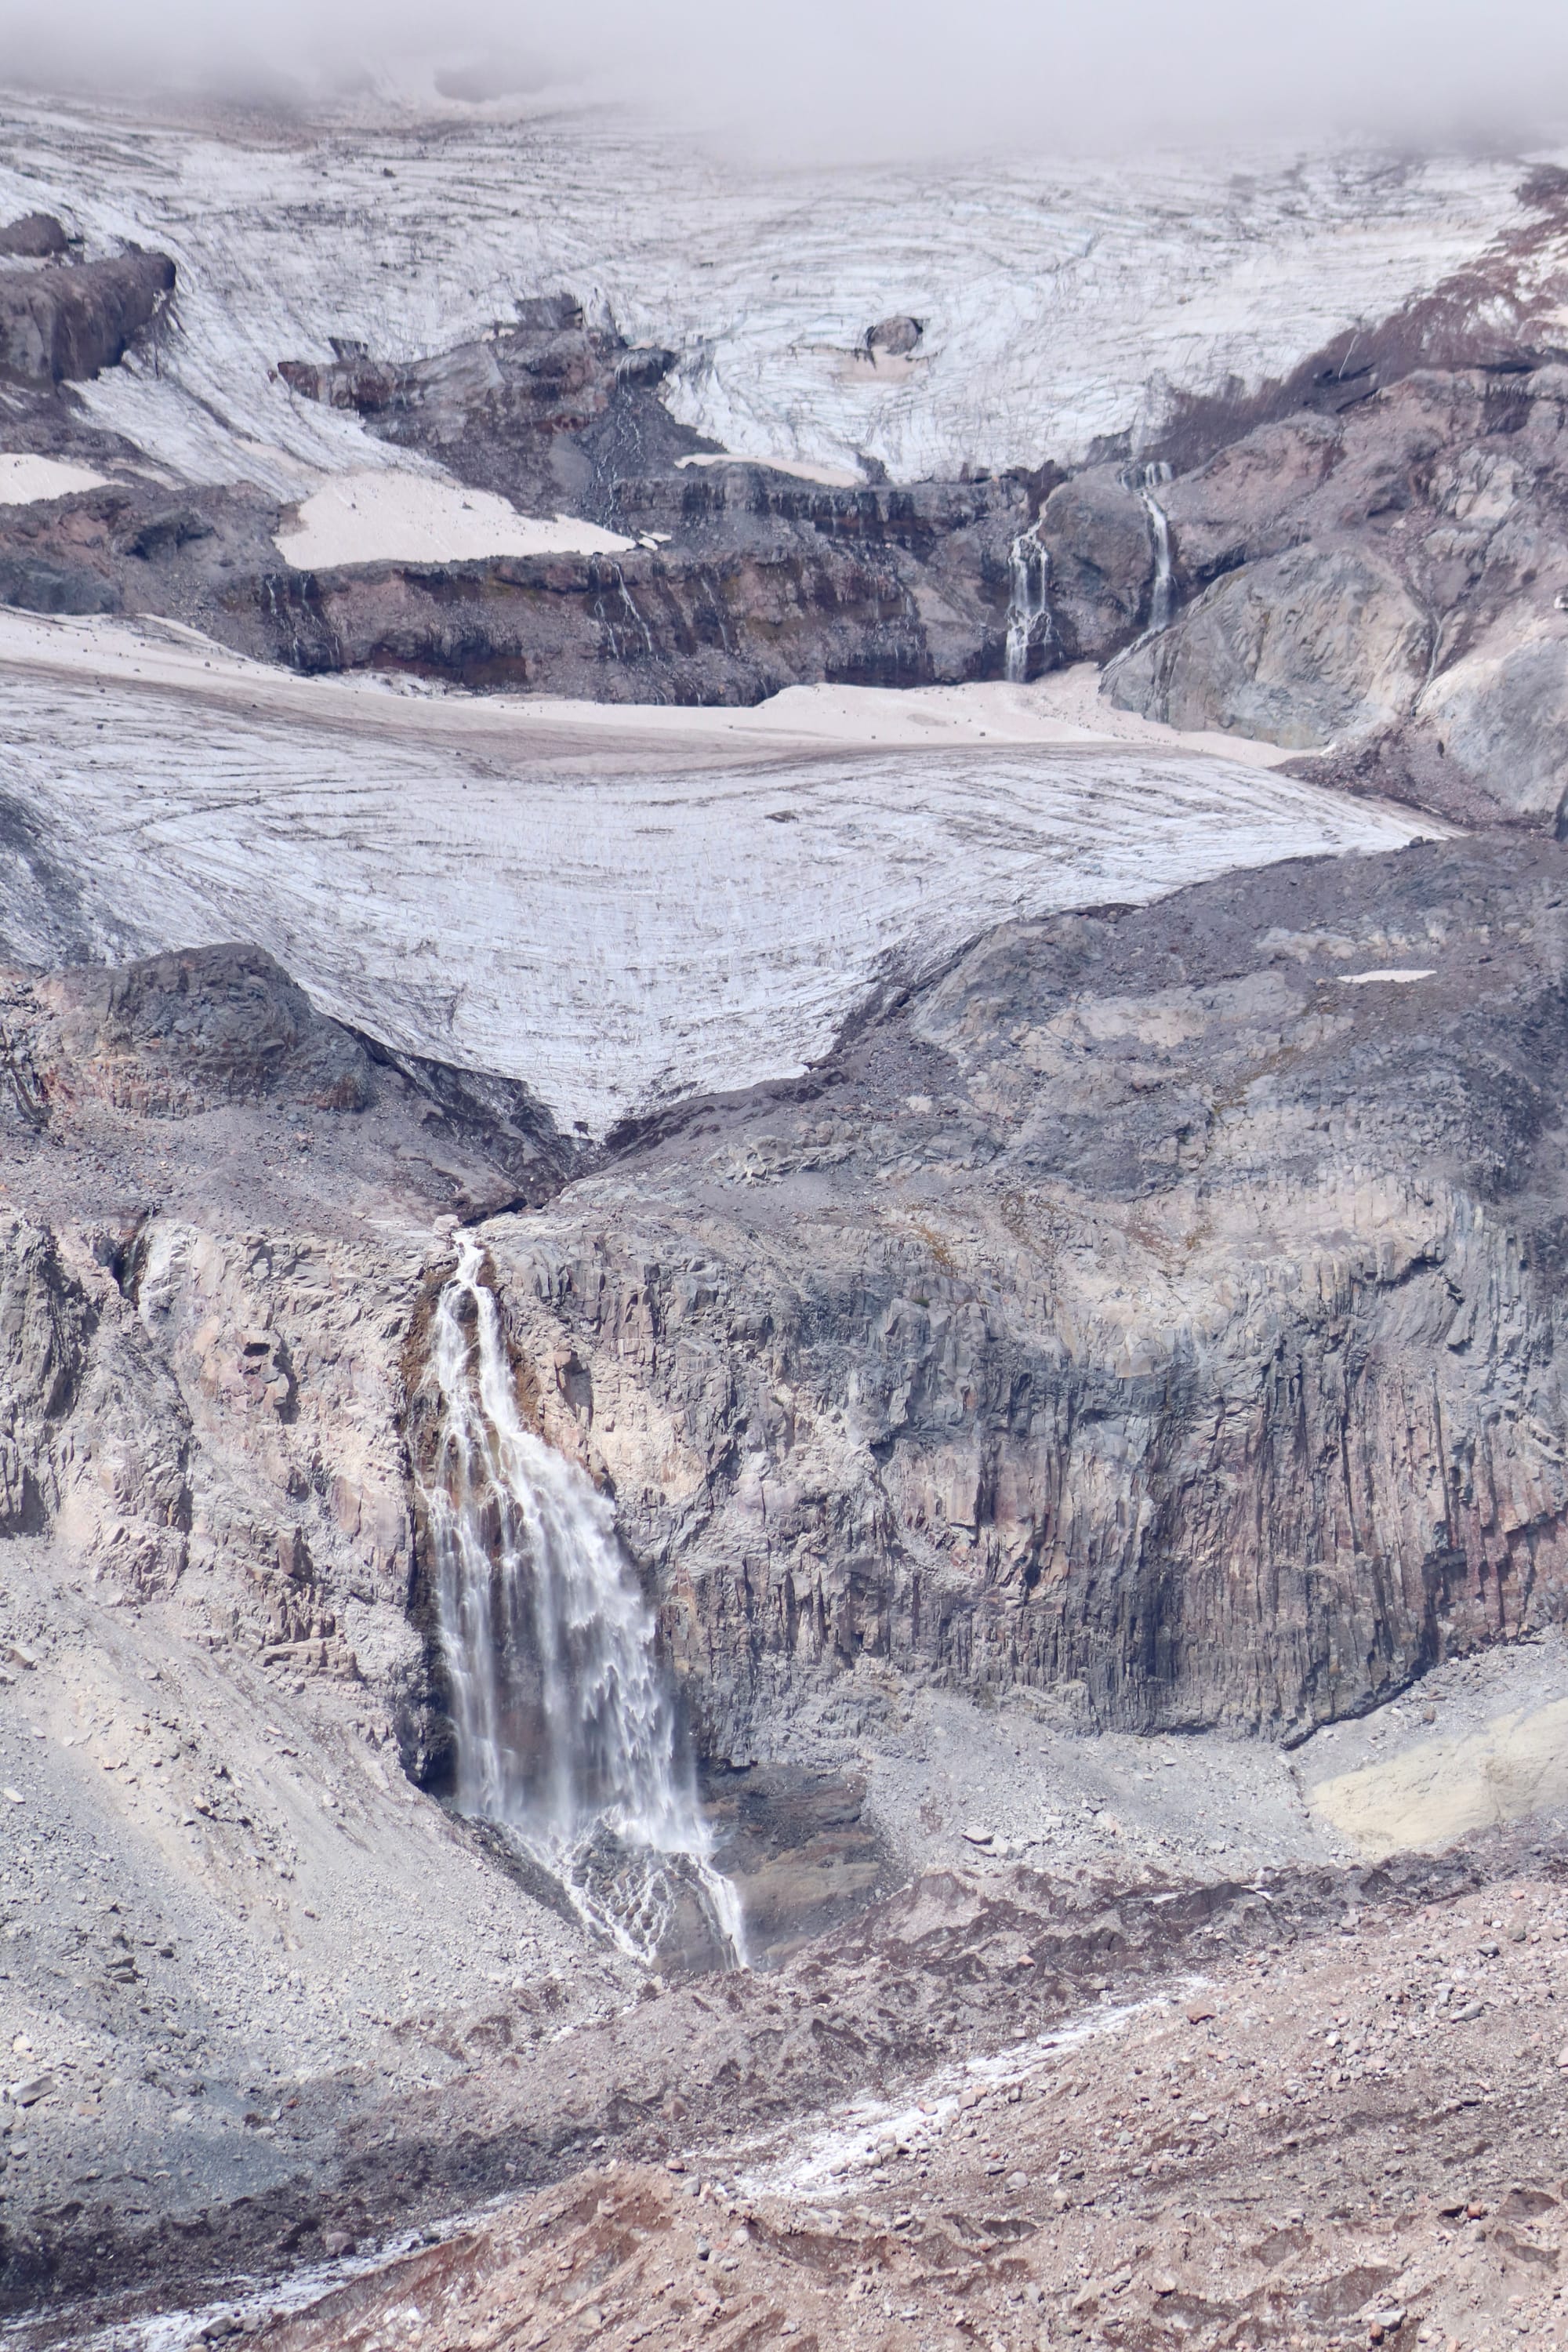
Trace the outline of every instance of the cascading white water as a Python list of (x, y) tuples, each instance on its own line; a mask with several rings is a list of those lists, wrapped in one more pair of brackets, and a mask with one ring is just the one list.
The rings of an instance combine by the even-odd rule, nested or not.
[(1174, 587), (1168, 518), (1154, 494), (1154, 489), (1171, 478), (1171, 467), (1162, 461), (1134, 469), (1129, 482), (1142, 502), (1149, 523), (1154, 563), (1148, 625), (1140, 643), (1163, 632), (1170, 625), (1174, 612)]
[(441, 1645), (456, 1734), (456, 1801), (460, 1811), (501, 1825), (562, 1885), (583, 1920), (647, 1962), (667, 1944), (683, 1904), (693, 1903), (726, 1961), (744, 1965), (743, 1921), (735, 1887), (712, 1865), (710, 1835), (697, 1808), (693, 1780), (678, 1767), (673, 1708), (657, 1662), (654, 1619), (617, 1546), (613, 1509), (581, 1470), (522, 1425), (493, 1293), (480, 1279), (484, 1254), (471, 1236), (459, 1235), (458, 1269), (441, 1292), (433, 1319), (429, 1370), (439, 1394), (438, 1442), (424, 1490)]
[(1033, 652), (1049, 644), (1052, 633), (1049, 603), (1049, 554), (1040, 539), (1038, 522), (1013, 539), (1009, 550), (1010, 593), (1005, 631), (1005, 676), (1007, 682), (1026, 683)]

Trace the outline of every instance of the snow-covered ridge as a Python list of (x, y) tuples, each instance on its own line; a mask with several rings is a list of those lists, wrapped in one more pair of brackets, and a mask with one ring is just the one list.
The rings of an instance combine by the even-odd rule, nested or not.
[[(1279, 375), (1344, 327), (1380, 316), (1471, 258), (1516, 215), (1517, 162), (1360, 154), (1005, 163), (924, 171), (747, 172), (632, 119), (605, 112), (453, 125), (388, 114), (241, 140), (13, 98), (0, 102), (0, 215), (49, 206), (83, 231), (93, 252), (130, 238), (170, 251), (180, 268), (179, 328), (156, 370), (115, 370), (85, 392), (90, 406), (173, 471), (194, 479), (252, 478), (296, 499), (329, 473), (393, 461), (352, 416), (298, 399), (270, 373), (280, 356), (327, 358), (330, 334), (355, 336), (383, 357), (409, 359), (481, 333), (527, 294), (565, 287), (636, 340), (676, 348), (671, 408), (731, 450), (774, 462), (855, 470), (863, 452), (900, 479), (1080, 457), (1096, 436), (1150, 427), (1173, 393)], [(891, 374), (854, 357), (871, 321), (903, 311), (925, 323), (918, 364)]]

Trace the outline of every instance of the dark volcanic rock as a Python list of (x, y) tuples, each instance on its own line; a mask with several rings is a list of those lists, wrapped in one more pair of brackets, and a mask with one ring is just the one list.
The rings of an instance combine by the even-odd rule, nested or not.
[(1155, 566), (1148, 512), (1121, 470), (1107, 467), (1089, 469), (1054, 489), (1041, 510), (1039, 537), (1050, 558), (1050, 605), (1058, 644), (1065, 658), (1102, 662), (1127, 642), (1146, 619)]
[(35, 383), (54, 383), (92, 377), (120, 361), (132, 338), (156, 317), (176, 282), (174, 264), (168, 257), (133, 247), (117, 258), (72, 268), (0, 271), (0, 373)]
[(864, 346), (868, 352), (893, 357), (906, 357), (912, 353), (922, 339), (923, 322), (908, 316), (892, 316), (867, 329), (864, 338)]
[(80, 966), (38, 982), (37, 997), (50, 1017), (33, 1048), (46, 1093), (93, 1097), (143, 1116), (183, 1116), (220, 1103), (276, 1094), (321, 1109), (356, 1110), (369, 1104), (373, 1091), (368, 1056), (350, 1033), (318, 1013), (305, 994), (265, 951), (245, 944), (165, 953), (123, 968)]
[(33, 212), (0, 229), (0, 256), (17, 258), (38, 259), (51, 258), (66, 252), (70, 242), (60, 222), (51, 215)]
[(47, 614), (78, 616), (118, 611), (121, 601), (113, 581), (83, 565), (68, 566), (35, 558), (12, 556), (0, 551), (0, 604)]
[(470, 687), (529, 688), (605, 700), (755, 701), (790, 684), (827, 678), (869, 685), (914, 685), (973, 674), (984, 665), (990, 633), (933, 598), (922, 612), (898, 563), (813, 539), (774, 561), (740, 551), (694, 563), (652, 550), (609, 557), (499, 558), (465, 564), (388, 564), (272, 576), (265, 601), (273, 652), (307, 672), (373, 667), (450, 677)]

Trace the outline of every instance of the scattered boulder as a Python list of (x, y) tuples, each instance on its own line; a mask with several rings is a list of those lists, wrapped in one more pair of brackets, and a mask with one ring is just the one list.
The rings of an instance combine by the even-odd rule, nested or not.
[(909, 316), (892, 316), (867, 329), (864, 337), (864, 347), (870, 354), (892, 357), (906, 357), (913, 353), (922, 338), (923, 323)]

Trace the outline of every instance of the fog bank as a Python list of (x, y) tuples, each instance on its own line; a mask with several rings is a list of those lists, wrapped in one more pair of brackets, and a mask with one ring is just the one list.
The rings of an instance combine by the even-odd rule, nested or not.
[(292, 110), (364, 89), (462, 108), (633, 100), (742, 152), (814, 161), (916, 158), (995, 147), (1108, 148), (1185, 138), (1203, 142), (1345, 136), (1514, 148), (1542, 142), (1568, 114), (1568, 14), (1553, 0), (1521, 0), (1503, 19), (1481, 0), (1327, 0), (1309, 10), (1260, 9), (1254, 0), (1193, 0), (1184, 8), (1131, 0), (1113, 12), (1067, 0), (803, 0), (788, 12), (763, 12), (709, 0), (585, 0), (569, 15), (531, 1), (478, 0), (436, 11), (424, 0), (281, 0), (240, 20), (227, 0), (0, 0), (0, 71), (8, 81), (138, 100), (198, 92)]

